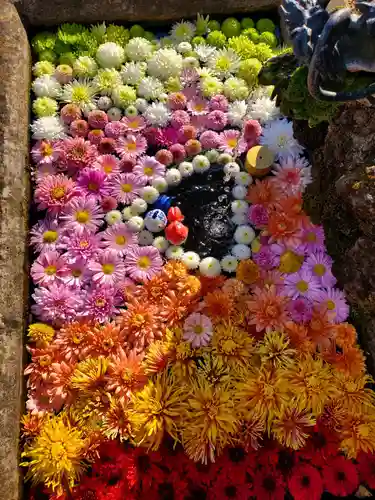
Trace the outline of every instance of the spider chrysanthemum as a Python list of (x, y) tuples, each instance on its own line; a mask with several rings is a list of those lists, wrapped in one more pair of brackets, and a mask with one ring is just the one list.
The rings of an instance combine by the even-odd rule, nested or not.
[(276, 416), (272, 424), (272, 434), (281, 445), (295, 450), (302, 449), (310, 435), (311, 429), (315, 424), (316, 422), (315, 418), (310, 414), (304, 410), (300, 410), (291, 405), (282, 408), (280, 412)]
[(73, 80), (72, 82), (65, 85), (61, 93), (61, 101), (74, 104), (78, 106), (83, 112), (88, 112), (96, 108), (96, 98), (97, 88), (94, 84), (87, 80)]

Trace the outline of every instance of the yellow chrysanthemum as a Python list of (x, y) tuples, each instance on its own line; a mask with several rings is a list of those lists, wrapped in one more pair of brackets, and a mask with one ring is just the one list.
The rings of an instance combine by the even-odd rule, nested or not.
[(26, 440), (35, 438), (40, 432), (44, 424), (50, 415), (47, 413), (42, 412), (34, 413), (29, 412), (22, 416), (21, 421), (21, 434), (22, 438)]
[(244, 419), (240, 421), (239, 430), (236, 435), (236, 443), (240, 446), (244, 448), (246, 452), (253, 450), (257, 450), (261, 446), (260, 442), (265, 431), (265, 424), (264, 420), (256, 414), (252, 413), (246, 415)]
[(246, 367), (249, 363), (251, 357), (254, 352), (254, 339), (246, 331), (239, 328), (229, 321), (217, 324), (214, 329), (214, 333), (212, 339), (212, 352), (213, 356), (221, 360), (224, 364), (228, 364), (231, 369), (235, 370), (241, 367)]
[(89, 358), (79, 363), (76, 368), (71, 379), (71, 387), (87, 393), (95, 392), (96, 391), (104, 386), (106, 382), (105, 377), (109, 364), (109, 360), (100, 356), (99, 358)]
[(268, 431), (273, 420), (284, 404), (286, 404), (290, 397), (289, 393), (292, 389), (285, 377), (282, 369), (268, 369), (262, 368), (254, 371), (254, 374), (243, 383), (238, 384), (239, 395), (240, 399), (240, 410), (244, 412), (252, 412), (258, 414), (262, 420), (266, 423)]
[(337, 371), (335, 374), (335, 383), (338, 390), (339, 391), (338, 398), (342, 405), (349, 410), (354, 412), (356, 411), (360, 412), (363, 405), (368, 406), (375, 406), (375, 392), (365, 386), (371, 382), (372, 382), (372, 378), (366, 374), (362, 374), (356, 377), (353, 377), (341, 371)]
[(233, 392), (229, 390), (228, 385), (222, 384), (212, 387), (211, 384), (202, 377), (199, 377), (192, 382), (187, 400), (186, 411), (183, 421), (184, 425), (182, 432), (182, 442), (186, 452), (191, 459), (205, 463), (209, 460), (214, 461), (216, 455), (220, 454), (226, 445), (232, 441), (234, 435), (238, 428), (238, 422), (235, 397)]
[(168, 339), (168, 329), (167, 331), (167, 339), (153, 342), (148, 348), (145, 356), (142, 363), (144, 370), (147, 375), (151, 375), (159, 373), (163, 371), (169, 363), (171, 346), (170, 342)]
[(177, 384), (175, 380), (164, 372), (158, 375), (154, 381), (150, 380), (146, 386), (141, 390), (132, 395), (131, 399), (133, 406), (129, 411), (129, 420), (134, 429), (136, 444), (148, 447), (149, 449), (156, 450), (159, 448), (165, 433), (169, 433), (174, 439), (177, 439), (177, 425), (179, 418), (181, 418), (185, 396), (183, 388)]
[(108, 394), (110, 405), (109, 409), (104, 413), (101, 430), (106, 437), (110, 439), (115, 439), (119, 438), (121, 442), (127, 440), (133, 436), (131, 425), (129, 421), (129, 410), (130, 406), (128, 401), (109, 395)]
[(183, 331), (179, 328), (175, 328), (170, 332), (169, 355), (172, 373), (179, 379), (184, 379), (193, 374), (196, 367), (196, 363), (194, 357), (199, 353), (197, 349), (192, 348), (191, 343), (183, 340)]
[(53, 339), (55, 335), (55, 329), (49, 325), (42, 323), (35, 323), (29, 325), (28, 331), (28, 335), (31, 341), (36, 343), (38, 347), (45, 347), (50, 344)]
[(22, 456), (27, 460), (20, 464), (29, 468), (26, 478), (31, 479), (34, 485), (42, 483), (58, 495), (63, 494), (63, 482), (65, 481), (71, 489), (79, 478), (85, 467), (84, 462), (87, 445), (87, 440), (83, 436), (81, 431), (71, 427), (70, 423), (64, 418), (60, 417), (49, 418), (44, 425), (40, 433), (32, 443), (26, 446)]
[(304, 446), (309, 435), (308, 428), (314, 426), (317, 420), (310, 414), (305, 411), (296, 409), (292, 401), (290, 405), (282, 408), (282, 409), (276, 417), (272, 424), (272, 433), (276, 440), (283, 446), (297, 450)]
[(301, 409), (311, 410), (316, 415), (322, 413), (324, 406), (329, 400), (334, 398), (337, 394), (337, 390), (335, 386), (334, 379), (330, 366), (323, 362), (320, 358), (315, 359), (309, 355), (300, 360), (299, 362), (289, 366), (285, 373), (285, 378), (287, 382), (295, 391), (296, 402)]
[(375, 453), (375, 414), (373, 409), (367, 413), (361, 412), (350, 412), (342, 422), (340, 428), (339, 434), (341, 439), (341, 448), (350, 459), (356, 458), (357, 454), (361, 451), (365, 453)]
[(257, 353), (261, 358), (262, 365), (267, 365), (277, 367), (286, 367), (293, 361), (296, 351), (290, 347), (290, 341), (284, 333), (272, 331), (265, 334), (264, 338), (257, 348)]
[(229, 366), (221, 359), (216, 357), (212, 357), (209, 353), (204, 353), (201, 358), (198, 362), (197, 367), (197, 376), (201, 377), (207, 381), (213, 387), (219, 384), (225, 383), (229, 383), (231, 380), (231, 376)]

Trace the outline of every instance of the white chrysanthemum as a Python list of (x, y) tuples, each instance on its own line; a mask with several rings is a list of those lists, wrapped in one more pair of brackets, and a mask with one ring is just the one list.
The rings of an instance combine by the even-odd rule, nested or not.
[(148, 206), (146, 202), (146, 201), (141, 198), (138, 198), (134, 200), (131, 205), (131, 210), (136, 214), (140, 214), (146, 212)]
[(130, 60), (137, 61), (145, 61), (150, 57), (153, 52), (153, 46), (151, 42), (143, 38), (139, 37), (131, 38), (125, 48), (125, 52), (127, 56)]
[(222, 268), (225, 272), (232, 273), (236, 271), (238, 265), (238, 261), (235, 257), (231, 255), (226, 255), (228, 256), (223, 257), (221, 261), (220, 262)]
[(298, 158), (288, 157), (286, 158), (280, 158), (278, 162), (279, 163), (275, 163), (274, 167), (278, 167), (278, 170), (286, 168), (295, 168), (300, 169), (300, 173), (303, 187), (304, 188), (313, 181), (311, 171), (311, 166), (307, 160), (302, 157)]
[(225, 176), (225, 181), (230, 180), (230, 178), (233, 178), (236, 174), (240, 172), (240, 166), (238, 163), (234, 162), (230, 162), (225, 164), (223, 170), (226, 175)]
[(159, 195), (159, 191), (155, 188), (151, 186), (146, 186), (141, 189), (141, 197), (149, 204), (153, 204), (158, 199)]
[(186, 21), (180, 21), (182, 22), (175, 23), (172, 27), (170, 34), (172, 39), (176, 42), (181, 42), (190, 41), (194, 36), (196, 29), (194, 24), (190, 22)]
[(189, 57), (185, 57), (182, 64), (184, 69), (187, 68), (199, 68), (199, 62), (195, 57), (191, 56)]
[(151, 184), (154, 188), (158, 190), (159, 193), (163, 193), (167, 191), (168, 191), (168, 184), (167, 180), (163, 177), (154, 177), (151, 182)]
[(152, 76), (159, 78), (162, 80), (166, 80), (171, 77), (176, 77), (180, 75), (182, 68), (182, 56), (175, 51), (174, 49), (170, 48), (158, 49), (148, 60), (148, 73)]
[(233, 213), (236, 214), (240, 213), (243, 214), (243, 213), (247, 213), (249, 206), (249, 205), (246, 201), (242, 200), (234, 200), (231, 204), (231, 208)]
[(112, 99), (108, 96), (102, 96), (98, 99), (97, 104), (98, 109), (106, 111), (110, 109), (113, 105), (113, 103)]
[(132, 216), (127, 222), (127, 226), (131, 231), (135, 232), (139, 232), (143, 230), (144, 226), (144, 220), (142, 217), (138, 216)]
[(233, 157), (228, 153), (222, 153), (218, 155), (217, 162), (222, 165), (224, 165), (226, 164), (234, 161)]
[(144, 117), (151, 126), (157, 126), (162, 127), (166, 126), (170, 118), (170, 112), (165, 104), (161, 103), (153, 103), (148, 106), (144, 113)]
[(161, 94), (164, 93), (164, 87), (161, 81), (157, 78), (148, 76), (142, 79), (139, 84), (137, 90), (138, 95), (144, 98), (149, 100), (153, 100), (158, 99)]
[(119, 85), (113, 89), (111, 96), (116, 107), (121, 108), (125, 108), (135, 102), (136, 98), (136, 92), (134, 88), (128, 85)]
[(177, 168), (172, 168), (168, 169), (165, 175), (165, 179), (168, 185), (169, 186), (174, 187), (180, 184), (182, 179), (182, 176), (180, 172)]
[[(201, 79), (204, 80), (211, 77), (214, 77), (214, 71), (207, 67), (203, 66), (203, 67), (197, 69), (198, 74)], [(222, 82), (218, 78), (218, 80), (222, 85), (223, 86)], [(221, 92), (222, 91), (218, 92), (221, 93)]]
[(55, 140), (62, 139), (66, 137), (64, 125), (59, 117), (53, 116), (47, 116), (36, 119), (32, 124), (31, 127), (32, 134), (33, 132), (32, 138), (36, 140)]
[(214, 56), (216, 54), (217, 50), (216, 48), (210, 45), (206, 44), (200, 44), (196, 46), (195, 45), (194, 51), (197, 55), (200, 60), (204, 63), (206, 63), (210, 57)]
[(118, 223), (121, 222), (122, 218), (121, 212), (117, 210), (111, 210), (105, 215), (105, 219), (108, 225), (113, 225)]
[(248, 221), (247, 222), (247, 217), (245, 213), (235, 213), (231, 219), (234, 225), (239, 226), (246, 224)]
[(47, 74), (38, 77), (33, 81), (32, 86), (33, 91), (37, 97), (43, 97), (58, 98), (60, 94), (61, 90), (61, 86), (55, 77)]
[(153, 235), (150, 231), (146, 230), (143, 230), (139, 232), (138, 237), (138, 244), (141, 246), (147, 246), (152, 245), (154, 239)]
[(98, 47), (96, 54), (96, 58), (100, 66), (104, 68), (117, 68), (124, 62), (125, 58), (125, 52), (123, 48), (119, 45), (113, 42), (106, 42)]
[(109, 95), (112, 93), (113, 89), (117, 87), (122, 84), (122, 80), (120, 74), (116, 69), (112, 68), (107, 68), (103, 69), (99, 69), (98, 73), (93, 80), (93, 85), (99, 90), (102, 95)]
[(230, 48), (228, 49), (224, 48), (219, 50), (209, 57), (207, 63), (208, 67), (213, 71), (215, 75), (221, 78), (227, 78), (238, 71), (240, 64), (241, 60), (237, 54), (234, 50)]
[(247, 190), (245, 186), (241, 185), (235, 185), (232, 190), (232, 194), (235, 199), (241, 199), (239, 200), (245, 199), (245, 198), (247, 194)]
[(187, 161), (184, 161), (180, 163), (178, 168), (181, 174), (184, 178), (188, 177), (192, 175), (194, 171), (193, 165), (192, 163)]
[(189, 270), (193, 270), (198, 268), (200, 263), (200, 258), (199, 256), (196, 252), (190, 251), (186, 252), (185, 252), (182, 258), (182, 262)]
[(185, 41), (187, 42), (182, 42), (178, 44), (177, 49), (178, 52), (182, 54), (184, 54), (188, 52), (192, 51), (192, 46), (189, 42)]
[(247, 105), (245, 100), (237, 100), (229, 104), (227, 113), (227, 117), (230, 124), (238, 127), (242, 127), (244, 119), (246, 115), (247, 111)]
[(270, 98), (274, 89), (274, 86), (265, 86), (261, 85), (263, 86), (259, 86), (252, 92), (251, 96), (251, 100), (254, 101), (266, 97)]
[(137, 98), (134, 104), (137, 109), (140, 113), (142, 113), (147, 109), (148, 103), (145, 98)]
[(215, 163), (217, 162), (220, 155), (219, 151), (216, 150), (216, 149), (212, 149), (210, 150), (205, 152), (205, 155), (211, 163)]
[(234, 234), (234, 239), (237, 243), (242, 244), (248, 245), (253, 241), (255, 237), (255, 233), (251, 226), (249, 225), (242, 225), (238, 227), (237, 228)]
[(262, 130), (262, 134), (259, 141), (261, 145), (265, 145), (274, 153), (277, 158), (297, 157), (303, 153), (303, 148), (294, 137), (293, 132), (293, 124), (285, 118), (279, 120), (275, 120), (266, 124)]
[(249, 173), (243, 171), (236, 174), (235, 179), (235, 183), (239, 185), (248, 186), (251, 184), (253, 180), (252, 177)]
[(79, 56), (74, 62), (73, 67), (74, 75), (80, 78), (91, 78), (95, 76), (98, 70), (97, 62), (91, 57), (87, 56)]
[(135, 210), (134, 210), (132, 206), (126, 206), (122, 211), (123, 219), (126, 221), (128, 221), (133, 217), (140, 214)]
[(180, 260), (183, 258), (184, 252), (183, 248), (180, 246), (179, 246), (172, 245), (168, 247), (165, 253), (166, 253), (166, 257), (171, 260)]
[(110, 107), (112, 108), (108, 109), (107, 114), (109, 121), (118, 121), (121, 119), (122, 115), (121, 109), (120, 109), (116, 107)]
[(196, 155), (192, 161), (193, 168), (196, 173), (203, 173), (207, 171), (210, 167), (210, 162), (206, 156), (202, 155)]
[(251, 255), (251, 251), (249, 247), (247, 245), (243, 244), (238, 244), (234, 246), (233, 247), (231, 251), (233, 256), (234, 255), (237, 259), (241, 260), (244, 260), (249, 259)]
[(281, 117), (280, 110), (276, 105), (274, 100), (272, 100), (268, 97), (263, 97), (254, 101), (250, 101), (248, 108), (248, 118), (256, 120), (263, 124)]
[(134, 104), (127, 106), (125, 110), (125, 116), (130, 118), (130, 117), (132, 118), (136, 116), (138, 116), (138, 111)]
[(220, 263), (216, 258), (212, 257), (207, 257), (203, 259), (202, 259), (199, 266), (200, 273), (204, 276), (213, 277), (217, 276), (221, 274), (221, 267)]
[(167, 250), (169, 246), (169, 242), (168, 241), (165, 237), (161, 236), (157, 236), (159, 237), (154, 238), (152, 245), (153, 246), (159, 250), (159, 252), (163, 253)]
[(125, 63), (120, 72), (122, 79), (125, 84), (136, 85), (145, 77), (145, 73), (148, 66), (143, 62), (136, 62), (133, 61)]
[(245, 80), (240, 78), (234, 77), (230, 77), (225, 81), (224, 86), (223, 92), (226, 97), (231, 101), (242, 100), (247, 98), (249, 94), (249, 89), (247, 85)]

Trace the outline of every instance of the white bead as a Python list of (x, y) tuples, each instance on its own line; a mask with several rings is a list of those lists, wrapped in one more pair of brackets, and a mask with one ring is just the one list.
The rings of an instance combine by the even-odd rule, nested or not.
[(113, 211), (109, 211), (105, 216), (105, 219), (108, 224), (111, 225), (115, 224), (121, 221), (122, 219), (121, 212), (117, 210), (111, 210)]
[(184, 161), (180, 163), (178, 168), (180, 172), (182, 177), (188, 177), (192, 175), (194, 171), (193, 164), (190, 162)]
[(182, 247), (181, 246), (177, 246), (171, 245), (173, 246), (169, 246), (166, 251), (166, 257), (171, 260), (181, 260), (184, 254), (184, 251)]
[(247, 219), (246, 214), (242, 213), (237, 213), (239, 214), (235, 214), (231, 219), (234, 224), (238, 226), (243, 225), (247, 223)]
[(253, 241), (255, 237), (255, 233), (251, 226), (247, 225), (242, 225), (238, 227), (237, 228), (234, 234), (234, 238), (237, 243), (242, 244), (248, 245)]
[(192, 47), (190, 43), (188, 42), (180, 42), (177, 47), (177, 51), (183, 54), (192, 50)]
[(141, 196), (148, 204), (152, 204), (158, 199), (159, 195), (159, 191), (153, 187), (151, 186), (146, 186), (141, 189)]
[(181, 174), (179, 170), (175, 168), (171, 168), (166, 172), (165, 179), (169, 186), (175, 186), (179, 185), (182, 179), (182, 178)]
[(185, 252), (181, 260), (182, 260), (183, 264), (185, 264), (187, 268), (191, 270), (196, 269), (198, 268), (200, 263), (200, 258), (199, 256), (196, 252), (190, 251), (186, 252)]
[(156, 248), (161, 252), (165, 252), (169, 246), (169, 242), (168, 241), (165, 237), (161, 236), (157, 236), (153, 241), (152, 245)]
[(226, 272), (231, 273), (235, 272), (237, 268), (238, 264), (238, 260), (234, 256), (230, 255), (227, 255), (220, 261), (222, 269)]
[(159, 193), (163, 193), (167, 191), (168, 189), (168, 184), (165, 178), (163, 177), (155, 177), (152, 181), (151, 183), (152, 187), (153, 187), (158, 190)]
[(249, 247), (243, 244), (238, 244), (233, 247), (231, 251), (234, 256), (240, 260), (244, 260), (249, 259), (251, 255), (251, 251)]
[(127, 223), (127, 225), (130, 230), (134, 232), (140, 232), (144, 227), (144, 221), (142, 217), (138, 216), (133, 216)]
[(232, 202), (231, 207), (233, 213), (236, 214), (240, 214), (247, 213), (249, 206), (247, 202), (243, 200), (236, 200)]
[(138, 237), (138, 242), (140, 246), (147, 246), (152, 244), (153, 242), (153, 235), (150, 231), (146, 230), (143, 230), (139, 232)]
[(147, 205), (146, 201), (141, 198), (137, 198), (139, 199), (134, 200), (131, 205), (131, 210), (133, 213), (133, 215), (138, 214), (144, 213), (147, 209), (148, 205)]
[(239, 185), (235, 185), (232, 190), (232, 194), (235, 199), (243, 199), (245, 198), (247, 194), (247, 190), (245, 186)]
[(235, 176), (235, 183), (239, 185), (247, 186), (251, 184), (253, 181), (252, 176), (248, 173), (243, 171), (238, 173)]
[(211, 257), (207, 257), (200, 261), (199, 269), (202, 275), (210, 277), (214, 277), (220, 275), (221, 271), (221, 267), (220, 262), (215, 258)]

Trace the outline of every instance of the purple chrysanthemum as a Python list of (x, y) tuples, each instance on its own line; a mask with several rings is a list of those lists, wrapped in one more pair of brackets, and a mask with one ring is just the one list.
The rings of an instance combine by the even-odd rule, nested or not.
[(103, 246), (111, 249), (115, 251), (120, 255), (125, 255), (128, 246), (137, 244), (138, 241), (136, 233), (130, 231), (127, 225), (123, 223), (119, 223), (109, 227), (103, 234), (102, 232), (103, 243), (102, 241)]
[(77, 318), (82, 312), (83, 301), (82, 294), (82, 290), (78, 291), (70, 288), (66, 285), (62, 283), (54, 283), (47, 288), (43, 287), (37, 288), (32, 296), (35, 302), (31, 309), (33, 314), (38, 317), (41, 321), (50, 322), (56, 325), (60, 325)]
[(95, 284), (102, 286), (102, 285), (113, 286), (118, 282), (124, 278), (125, 272), (124, 264), (122, 259), (116, 251), (111, 249), (106, 249), (106, 250), (97, 254), (96, 259), (89, 262), (89, 268), (93, 275), (92, 279)]
[(303, 297), (307, 299), (314, 300), (320, 298), (321, 286), (317, 278), (309, 271), (305, 269), (301, 269), (301, 270), (295, 273), (286, 275), (284, 283), (284, 290), (285, 294), (289, 296), (293, 299), (297, 299), (299, 297)]
[(152, 157), (146, 155), (139, 159), (137, 165), (133, 168), (133, 172), (142, 182), (146, 183), (151, 182), (156, 177), (162, 177), (165, 175), (166, 169), (165, 165), (164, 165)]
[(258, 227), (263, 227), (267, 225), (268, 221), (268, 212), (265, 206), (258, 204), (254, 204), (249, 207), (247, 215), (249, 222), (255, 226)]
[(252, 257), (255, 263), (263, 269), (265, 270), (269, 270), (276, 266), (278, 261), (277, 257), (272, 253), (270, 246), (266, 245), (262, 245), (258, 252), (253, 252)]
[(97, 234), (94, 234), (86, 229), (70, 233), (62, 238), (62, 244), (65, 248), (67, 250), (66, 255), (69, 261), (73, 261), (77, 259), (82, 259), (86, 260), (94, 258), (102, 246), (101, 241), (101, 233)]
[(109, 196), (110, 190), (106, 174), (102, 171), (86, 168), (80, 172), (79, 176), (77, 180), (77, 185), (83, 195), (92, 197), (96, 201), (100, 201), (103, 196)]
[(135, 199), (139, 197), (141, 190), (147, 183), (137, 176), (132, 173), (122, 173), (124, 174), (119, 174), (113, 177), (110, 182), (111, 190), (111, 194), (118, 202), (126, 204), (131, 204)]
[(100, 206), (98, 206), (95, 200), (89, 197), (78, 197), (80, 198), (75, 198), (67, 204), (62, 213), (61, 218), (64, 224), (64, 227), (68, 230), (77, 230), (86, 229), (91, 232), (96, 232), (99, 226), (103, 224), (103, 220), (104, 214)]
[(329, 288), (333, 287), (337, 281), (331, 271), (332, 261), (331, 257), (326, 254), (325, 252), (319, 251), (308, 256), (304, 265), (313, 275), (317, 277), (320, 282), (324, 287)]
[(136, 281), (146, 281), (152, 278), (157, 273), (161, 271), (163, 262), (159, 252), (154, 246), (147, 246), (141, 247), (134, 245), (128, 249), (125, 259), (125, 267), (127, 272), (132, 279)]
[(302, 243), (304, 244), (306, 253), (309, 253), (319, 251), (324, 251), (325, 247), (324, 243), (325, 239), (324, 231), (322, 226), (317, 226), (310, 224), (303, 229), (302, 236)]
[(39, 222), (33, 226), (30, 232), (30, 245), (32, 245), (37, 252), (52, 251), (58, 249), (61, 242), (61, 237), (63, 232), (56, 219), (47, 217)]
[(30, 273), (34, 283), (43, 286), (47, 286), (62, 279), (66, 275), (67, 269), (66, 264), (66, 260), (59, 252), (53, 251), (46, 251), (41, 254), (34, 262), (31, 267)]
[(67, 273), (64, 277), (64, 282), (69, 286), (75, 288), (80, 288), (88, 283), (92, 274), (87, 265), (87, 260), (82, 258), (78, 258), (67, 264)]
[(321, 290), (316, 300), (320, 304), (325, 306), (328, 310), (329, 316), (334, 323), (339, 323), (344, 322), (347, 318), (349, 314), (349, 307), (346, 301), (345, 294), (341, 290), (334, 288), (330, 288), (326, 290)]
[(119, 313), (119, 311), (116, 306), (120, 304), (120, 299), (115, 288), (108, 286), (100, 286), (100, 287), (89, 290), (86, 295), (84, 303), (84, 308), (88, 318), (94, 321), (105, 322), (110, 320), (115, 315)]
[(312, 305), (310, 301), (302, 297), (296, 299), (289, 302), (288, 307), (289, 313), (293, 321), (300, 323), (304, 323), (310, 321), (312, 314)]

